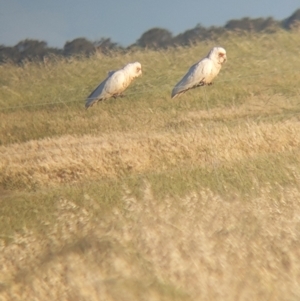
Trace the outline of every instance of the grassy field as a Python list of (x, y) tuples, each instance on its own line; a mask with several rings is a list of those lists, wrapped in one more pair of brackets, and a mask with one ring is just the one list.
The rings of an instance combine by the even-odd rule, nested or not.
[[(8, 63), (0, 66), (0, 300), (107, 300), (112, 301), (153, 300), (266, 300), (295, 301), (300, 299), (300, 87), (299, 31), (279, 32), (272, 34), (232, 34), (211, 42), (204, 42), (190, 47), (156, 51), (146, 50), (108, 56), (98, 54), (89, 58), (58, 58), (16, 66)], [(190, 66), (201, 58), (215, 45), (222, 45), (227, 51), (228, 60), (212, 86), (192, 90), (171, 101), (170, 95), (172, 88)], [(135, 80), (125, 93), (127, 97), (104, 101), (88, 110), (84, 109), (85, 98), (106, 75), (107, 71), (120, 67), (131, 61), (141, 61), (144, 75)]]

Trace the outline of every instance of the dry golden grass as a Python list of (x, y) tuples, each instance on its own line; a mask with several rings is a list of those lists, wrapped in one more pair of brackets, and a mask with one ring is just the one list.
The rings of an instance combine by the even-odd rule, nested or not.
[[(279, 32), (272, 35), (229, 35), (218, 41), (200, 43), (192, 47), (155, 52), (148, 50), (107, 57), (98, 54), (91, 58), (61, 59), (39, 63), (28, 63), (18, 67), (8, 64), (0, 65), (0, 300), (223, 300), (298, 300), (300, 296), (300, 177), (299, 62), (298, 51), (300, 44), (299, 32)], [(171, 88), (186, 70), (216, 43), (226, 48), (229, 60), (212, 86), (193, 90), (174, 100), (170, 99)], [(128, 90), (126, 98), (108, 100), (84, 111), (84, 99), (108, 71), (135, 60), (142, 62), (144, 76), (136, 80)]]
[(208, 190), (192, 191), (183, 198), (168, 197), (160, 201), (154, 197), (150, 185), (146, 182), (141, 189), (141, 196), (138, 200), (129, 189), (124, 188), (123, 200), (123, 208), (112, 208), (111, 214), (100, 218), (94, 213), (99, 210), (98, 202), (84, 194), (85, 207), (81, 207), (65, 199), (56, 200), (56, 221), (54, 225), (47, 224), (45, 235), (38, 235), (28, 230), (13, 236), (13, 242), (6, 246), (2, 244), (0, 261), (2, 272), (0, 278), (2, 285), (1, 300), (212, 300), (298, 300), (300, 293), (299, 281), (300, 277), (300, 220), (299, 189), (276, 186), (280, 197), (276, 199), (271, 198), (273, 187), (267, 185), (258, 191), (259, 196), (244, 203), (238, 194), (235, 200), (227, 201)]
[[(204, 118), (211, 118), (215, 115), (212, 109), (211, 115), (192, 112), (188, 113), (184, 118), (177, 118), (178, 123), (184, 123), (189, 125), (189, 129), (177, 131), (173, 130), (159, 132), (137, 133), (116, 133), (112, 136), (107, 134), (95, 137), (86, 135), (81, 137), (63, 136), (56, 138), (30, 141), (22, 144), (16, 144), (0, 147), (0, 151), (3, 156), (0, 166), (0, 181), (5, 188), (41, 187), (59, 183), (68, 183), (83, 180), (95, 180), (96, 178), (121, 177), (127, 174), (159, 172), (173, 168), (190, 169), (194, 167), (210, 167), (215, 164), (234, 163), (245, 160), (250, 160), (258, 156), (288, 152), (298, 153), (300, 142), (300, 123), (297, 119), (273, 123), (263, 123), (245, 122), (236, 126), (227, 126), (222, 123), (213, 124), (208, 127), (198, 122)], [(223, 115), (219, 112), (215, 114)]]

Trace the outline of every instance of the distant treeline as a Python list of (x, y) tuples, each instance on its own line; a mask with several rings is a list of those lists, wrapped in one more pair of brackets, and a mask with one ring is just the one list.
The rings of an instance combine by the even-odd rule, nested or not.
[(219, 27), (213, 26), (208, 28), (198, 25), (194, 28), (186, 31), (174, 37), (171, 32), (165, 29), (159, 28), (153, 28), (145, 32), (136, 42), (136, 43), (125, 48), (114, 42), (109, 38), (102, 38), (101, 40), (93, 42), (83, 38), (79, 38), (66, 42), (63, 49), (48, 47), (46, 41), (41, 41), (29, 39), (24, 40), (12, 47), (7, 47), (0, 44), (0, 63), (9, 61), (16, 63), (20, 63), (25, 60), (42, 60), (46, 57), (50, 57), (54, 55), (66, 56), (83, 55), (88, 56), (96, 52), (100, 52), (106, 54), (110, 54), (114, 51), (121, 51), (125, 52), (134, 48), (142, 48), (159, 49), (177, 46), (178, 45), (190, 45), (198, 41), (208, 39), (214, 39), (230, 31), (241, 32), (245, 31), (252, 32), (264, 32), (271, 33), (279, 29), (289, 30), (300, 24), (300, 8), (289, 17), (281, 21), (274, 20), (272, 17), (266, 18), (255, 18), (257, 19), (245, 18), (228, 21), (224, 27)]

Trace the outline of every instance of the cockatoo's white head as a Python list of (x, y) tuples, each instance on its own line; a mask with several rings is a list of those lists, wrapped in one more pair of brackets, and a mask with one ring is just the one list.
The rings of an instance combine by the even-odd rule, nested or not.
[(211, 49), (207, 57), (214, 61), (215, 62), (219, 64), (222, 64), (226, 62), (227, 61), (226, 50), (224, 48), (220, 47), (215, 47)]
[(135, 78), (140, 77), (138, 76), (142, 75), (142, 68), (140, 63), (138, 62), (133, 62), (135, 63), (130, 63), (125, 66), (124, 69), (125, 70), (130, 74), (130, 77)]

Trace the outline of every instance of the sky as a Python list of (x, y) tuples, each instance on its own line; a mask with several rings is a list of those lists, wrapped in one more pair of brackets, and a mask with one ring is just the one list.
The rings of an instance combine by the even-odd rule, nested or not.
[(83, 37), (91, 41), (96, 41), (102, 38), (109, 38), (113, 41), (125, 47), (134, 43), (148, 30), (155, 27), (165, 28), (176, 35), (194, 27), (198, 24), (208, 27), (213, 25), (224, 26), (230, 19), (240, 19), (244, 17), (256, 18), (261, 17), (272, 17), (277, 20), (282, 20), (290, 16), (296, 9), (300, 8), (300, 0), (148, 0), (28, 0), (0, 0), (0, 45), (13, 46), (25, 38), (40, 40), (47, 42), (48, 46), (62, 48), (67, 41), (71, 41), (76, 38)]

